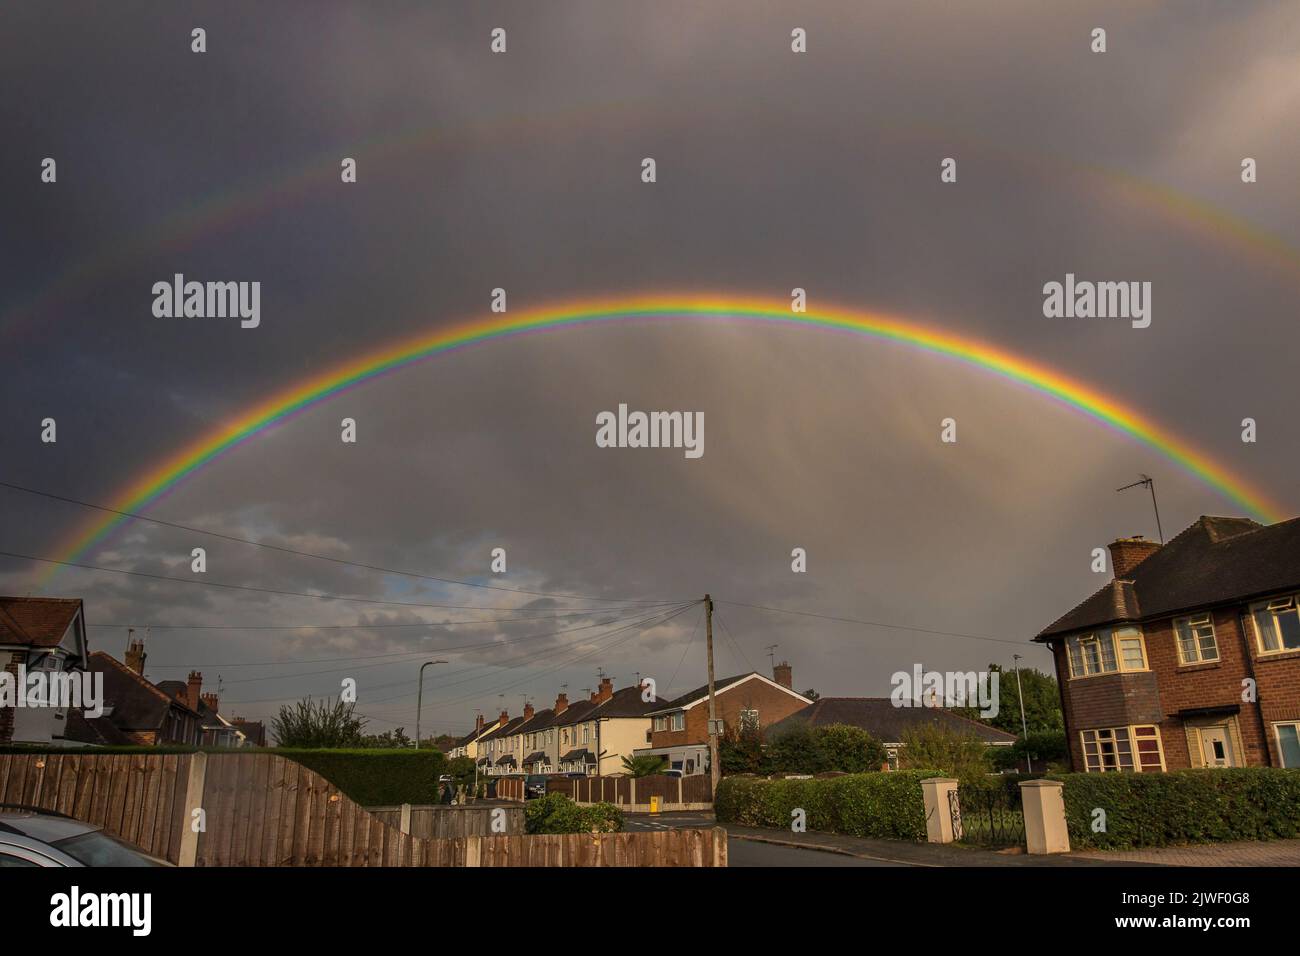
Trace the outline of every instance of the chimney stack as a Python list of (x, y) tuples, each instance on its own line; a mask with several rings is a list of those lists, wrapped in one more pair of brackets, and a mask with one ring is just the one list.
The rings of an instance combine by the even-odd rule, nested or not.
[(196, 671), (191, 671), (188, 676), (187, 685), (187, 696), (186, 703), (193, 710), (198, 710), (201, 695), (202, 677), (201, 673)]
[(592, 700), (597, 703), (602, 703), (610, 699), (613, 695), (613, 683), (611, 678), (603, 677), (600, 681), (597, 691), (593, 692)]
[(534, 706), (530, 703), (526, 703), (523, 710), (524, 721), (531, 720), (535, 713)]
[(554, 711), (557, 716), (565, 711), (568, 707), (567, 693), (562, 692), (558, 694), (555, 702)]
[(500, 726), (503, 726), (509, 722), (508, 711), (504, 709), (500, 712), (499, 718)]
[(788, 689), (793, 689), (792, 668), (788, 661), (784, 661), (773, 666), (773, 681)]
[(202, 693), (201, 698), (202, 702), (206, 705), (208, 709), (214, 713), (219, 713), (219, 702), (218, 695), (213, 693)]
[(1109, 545), (1113, 573), (1116, 580), (1129, 580), (1134, 569), (1150, 556), (1162, 548), (1159, 543), (1149, 541), (1139, 535), (1134, 537), (1118, 539)]
[(125, 663), (128, 668), (142, 677), (144, 673), (145, 661), (147, 656), (143, 640), (132, 636), (130, 639), (125, 658)]

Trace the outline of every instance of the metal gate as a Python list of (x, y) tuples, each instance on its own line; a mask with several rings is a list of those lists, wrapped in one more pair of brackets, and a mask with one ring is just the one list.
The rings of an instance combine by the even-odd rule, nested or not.
[(948, 795), (955, 840), (991, 847), (1025, 846), (1025, 828), (1022, 802), (1018, 779), (976, 785), (962, 784)]

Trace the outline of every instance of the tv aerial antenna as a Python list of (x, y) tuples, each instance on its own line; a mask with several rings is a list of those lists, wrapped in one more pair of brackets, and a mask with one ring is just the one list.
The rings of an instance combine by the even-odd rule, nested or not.
[(1140, 474), (1140, 480), (1136, 481), (1115, 490), (1119, 492), (1141, 486), (1147, 487), (1150, 492), (1154, 510), (1160, 542), (1163, 546), (1165, 542), (1159, 515), (1158, 507), (1154, 485), (1154, 479), (1145, 474)]

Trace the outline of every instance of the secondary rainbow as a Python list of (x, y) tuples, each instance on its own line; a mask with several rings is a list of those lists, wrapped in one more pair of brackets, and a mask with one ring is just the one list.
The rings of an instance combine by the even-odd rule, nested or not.
[[(585, 300), (466, 321), (397, 341), (299, 381), (256, 404), (149, 469), (113, 499), (110, 507), (121, 512), (142, 512), (192, 474), (252, 438), (333, 397), (379, 377), (456, 350), (520, 335), (552, 332), (620, 322), (663, 323), (684, 321), (751, 322), (849, 333), (909, 346), (981, 368), (1059, 401), (1152, 448), (1258, 518), (1269, 522), (1280, 520), (1284, 510), (1268, 496), (1165, 429), (1091, 387), (1023, 357), (975, 339), (888, 315), (835, 307), (794, 314), (786, 301), (706, 295), (665, 296), (661, 294), (604, 300)], [(110, 514), (84, 527), (56, 556), (62, 562), (76, 562), (127, 518)]]

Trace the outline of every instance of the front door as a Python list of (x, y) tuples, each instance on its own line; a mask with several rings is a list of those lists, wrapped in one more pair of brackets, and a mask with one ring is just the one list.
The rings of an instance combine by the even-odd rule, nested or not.
[(1229, 767), (1235, 765), (1230, 740), (1226, 726), (1203, 728), (1200, 732), (1205, 763), (1209, 767)]

